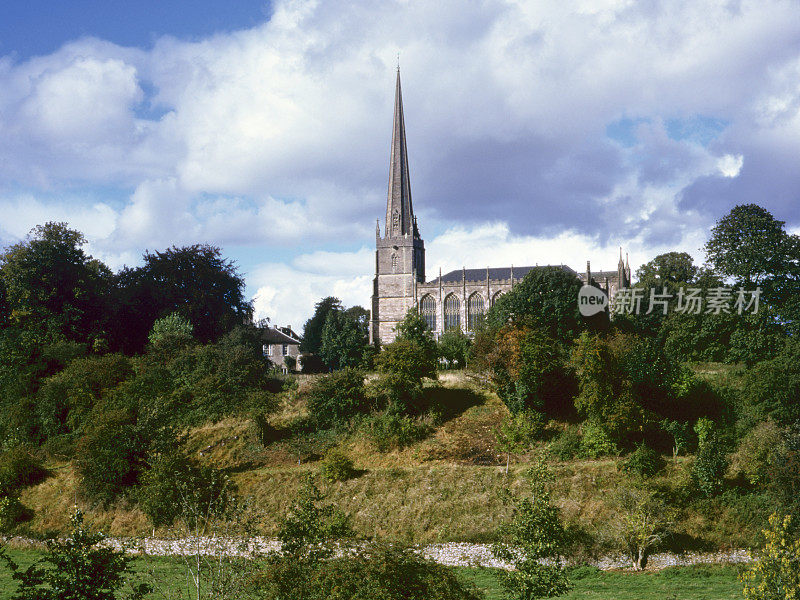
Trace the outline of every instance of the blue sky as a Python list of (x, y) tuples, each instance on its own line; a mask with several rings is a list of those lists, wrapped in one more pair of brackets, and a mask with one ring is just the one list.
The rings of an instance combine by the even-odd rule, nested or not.
[(20, 240), (35, 225), (50, 220), (66, 221), (86, 234), (89, 251), (115, 268), (138, 263), (143, 251), (199, 242), (218, 244), (242, 269), (259, 315), (300, 328), (319, 298), (333, 293), (349, 305), (368, 305), (372, 275), (375, 219), (384, 215), (396, 58), (400, 51), (413, 200), (427, 251), (428, 275), (461, 267), (564, 263), (581, 270), (589, 259), (595, 269), (613, 269), (622, 245), (636, 267), (664, 250), (688, 250), (699, 263), (709, 227), (736, 204), (757, 201), (797, 230), (800, 218), (800, 7), (792, 0), (653, 1), (602, 0), (466, 3), (454, 0), (244, 1), (227, 4), (204, 2), (4, 2), (0, 16), (0, 247)]

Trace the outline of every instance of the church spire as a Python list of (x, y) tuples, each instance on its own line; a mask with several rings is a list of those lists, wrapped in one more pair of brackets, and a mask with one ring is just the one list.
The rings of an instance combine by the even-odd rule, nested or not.
[(392, 237), (413, 234), (418, 236), (415, 226), (412, 205), (403, 111), (399, 66), (397, 73), (393, 128), (391, 149), (386, 221), (386, 237)]

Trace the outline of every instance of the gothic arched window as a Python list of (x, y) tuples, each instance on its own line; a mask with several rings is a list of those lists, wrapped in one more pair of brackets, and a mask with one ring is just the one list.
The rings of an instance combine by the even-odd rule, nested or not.
[(468, 325), (467, 329), (470, 331), (474, 331), (485, 313), (485, 305), (483, 296), (479, 293), (475, 292), (468, 298)]
[(491, 305), (494, 306), (494, 305), (503, 293), (502, 291), (497, 291), (492, 297), (491, 301)]
[(460, 329), (460, 303), (458, 297), (454, 294), (450, 294), (445, 298), (444, 307), (444, 330), (455, 329)]
[(436, 331), (436, 304), (434, 299), (429, 293), (428, 295), (423, 296), (420, 302), (420, 312), (430, 331)]

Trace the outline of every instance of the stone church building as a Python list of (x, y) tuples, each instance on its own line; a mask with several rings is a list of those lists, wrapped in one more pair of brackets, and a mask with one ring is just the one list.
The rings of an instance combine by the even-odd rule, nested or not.
[[(535, 266), (488, 268), (462, 268), (439, 276), (426, 282), (425, 249), (413, 211), (399, 69), (397, 76), (385, 227), (382, 235), (379, 220), (376, 229), (376, 273), (373, 285), (370, 328), (370, 340), (372, 344), (387, 344), (394, 340), (396, 326), (411, 308), (417, 308), (437, 338), (446, 329), (457, 328), (467, 333), (471, 332), (480, 318), (500, 295), (511, 289), (531, 270), (545, 267)], [(588, 261), (585, 273), (579, 273), (564, 265), (557, 265), (584, 283), (593, 282), (608, 294), (613, 294), (618, 288), (630, 286), (630, 266), (621, 253), (617, 271), (603, 271), (592, 273)]]

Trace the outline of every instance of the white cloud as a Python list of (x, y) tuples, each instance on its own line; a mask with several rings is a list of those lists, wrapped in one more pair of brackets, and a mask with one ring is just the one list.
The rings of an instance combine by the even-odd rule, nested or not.
[(732, 178), (737, 177), (744, 163), (744, 157), (741, 155), (735, 155), (727, 154), (718, 159), (718, 166), (719, 172), (725, 177)]

